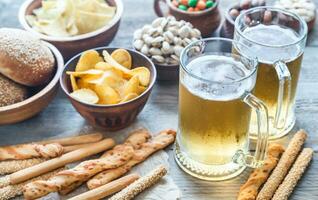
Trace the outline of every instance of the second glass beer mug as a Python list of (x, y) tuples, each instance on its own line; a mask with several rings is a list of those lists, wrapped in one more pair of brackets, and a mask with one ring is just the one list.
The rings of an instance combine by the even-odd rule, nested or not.
[[(238, 175), (244, 170), (246, 166), (257, 167), (262, 164), (266, 152), (268, 131), (268, 123), (267, 110), (266, 106), (251, 93), (255, 85), (257, 70), (257, 63), (256, 59), (251, 59), (231, 53), (234, 47), (243, 47), (240, 43), (226, 39), (216, 38), (214, 39), (206, 39), (195, 42), (186, 47), (181, 54), (180, 59), (179, 112), (179, 123), (176, 146), (176, 161), (183, 170), (196, 177), (207, 180), (224, 180)], [(256, 110), (259, 125), (255, 155), (251, 155), (249, 151), (249, 129), (251, 112), (252, 108)]]
[[(245, 48), (241, 49), (235, 49), (235, 51), (248, 57), (257, 57), (259, 65), (258, 68), (258, 74), (254, 94), (262, 100), (267, 105), (268, 109), (270, 124), (270, 138), (274, 139), (282, 136), (286, 134), (293, 128), (295, 121), (294, 107), (296, 91), (307, 34), (307, 27), (306, 22), (297, 15), (284, 10), (270, 7), (257, 7), (249, 10), (243, 13), (236, 19), (234, 39), (248, 46), (253, 50), (251, 54), (245, 51)], [(252, 114), (251, 131), (255, 135), (257, 127), (257, 122), (255, 114)]]

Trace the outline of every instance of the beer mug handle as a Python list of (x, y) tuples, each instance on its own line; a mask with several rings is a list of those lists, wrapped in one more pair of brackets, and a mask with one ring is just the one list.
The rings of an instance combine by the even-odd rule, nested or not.
[(279, 81), (278, 95), (276, 111), (274, 122), (274, 128), (279, 129), (284, 128), (288, 114), (289, 107), (291, 95), (291, 76), (286, 64), (282, 61), (278, 61), (274, 63), (274, 67), (277, 73)]
[(245, 153), (241, 150), (237, 152), (233, 159), (234, 162), (239, 164), (242, 165), (254, 168), (256, 168), (260, 167), (263, 163), (266, 155), (268, 143), (269, 130), (268, 125), (268, 113), (267, 108), (263, 102), (256, 97), (250, 93), (249, 92), (244, 95), (242, 100), (253, 109), (256, 111), (258, 124), (257, 142), (255, 151), (254, 155)]

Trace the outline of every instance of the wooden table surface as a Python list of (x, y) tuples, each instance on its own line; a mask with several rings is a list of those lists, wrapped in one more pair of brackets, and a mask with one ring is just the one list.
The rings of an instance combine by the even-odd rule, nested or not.
[[(318, 27), (316, 22), (316, 29), (308, 36), (308, 44), (306, 48), (297, 95), (296, 108), (297, 122), (295, 127), (292, 132), (293, 133), (300, 128), (307, 130), (309, 134), (306, 146), (315, 148), (314, 159), (309, 168), (297, 186), (290, 199), (300, 200), (301, 199), (311, 200), (318, 199), (318, 130)], [(59, 89), (58, 95), (44, 111), (37, 116), (24, 122), (12, 125), (0, 126), (0, 145), (5, 145), (38, 140), (49, 137), (71, 135), (77, 134), (80, 132), (88, 132), (92, 129), (76, 111)], [(178, 84), (175, 82), (157, 82), (155, 86), (150, 99), (142, 112), (138, 117), (136, 121), (130, 128), (142, 126), (149, 128), (153, 133), (166, 128), (177, 128), (178, 102)], [(208, 182), (199, 180), (192, 177), (183, 172), (176, 164), (173, 157), (173, 147), (171, 146), (166, 150), (170, 156), (170, 173), (173, 179), (180, 189), (182, 193), (182, 199), (195, 199), (193, 200), (206, 199), (235, 199), (240, 186), (246, 179), (249, 173), (249, 169), (235, 179), (221, 182)], [(125, 11), (122, 20), (119, 31), (110, 46), (119, 47), (131, 47), (132, 36), (135, 29), (142, 27), (144, 24), (149, 23), (156, 17), (154, 13), (151, 0), (124, 0)], [(0, 0), (0, 27), (20, 27), (17, 17), (17, 13), (22, 0)], [(127, 133), (127, 129), (114, 133), (104, 133), (107, 137), (113, 134)], [(231, 0), (221, 1), (221, 7), (224, 8)], [(283, 144), (288, 140), (288, 136), (280, 140)]]

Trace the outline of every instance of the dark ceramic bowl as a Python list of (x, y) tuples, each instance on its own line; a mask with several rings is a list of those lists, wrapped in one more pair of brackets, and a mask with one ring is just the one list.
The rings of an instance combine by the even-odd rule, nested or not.
[(219, 0), (215, 0), (215, 2), (214, 6), (204, 10), (195, 12), (189, 12), (181, 10), (177, 8), (172, 5), (171, 0), (155, 0), (154, 3), (154, 9), (157, 15), (157, 16), (162, 17), (167, 15), (163, 13), (160, 6), (160, 2), (161, 2), (167, 5), (169, 12), (168, 10), (168, 15), (170, 15), (174, 16), (177, 20), (183, 20), (189, 22), (196, 28), (200, 30), (202, 37), (210, 37), (215, 30), (219, 27), (221, 20), (221, 18), (220, 13), (218, 8)]
[(231, 16), (229, 14), (230, 10), (236, 6), (237, 6), (237, 2), (236, 4), (230, 5), (230, 6), (226, 8), (225, 13), (224, 12), (225, 19), (223, 23), (222, 27), (220, 31), (220, 36), (225, 38), (229, 38), (232, 39), (234, 35), (234, 30), (235, 22)]
[(26, 30), (37, 36), (41, 39), (51, 43), (57, 47), (60, 51), (65, 59), (67, 60), (75, 55), (84, 51), (90, 49), (100, 46), (108, 45), (112, 41), (116, 34), (118, 30), (120, 22), (123, 12), (123, 4), (121, 0), (106, 0), (112, 6), (116, 6), (116, 13), (112, 20), (108, 24), (101, 28), (95, 31), (88, 33), (80, 35), (69, 37), (59, 37), (49, 36), (38, 32), (33, 29), (27, 22), (25, 16), (27, 15), (31, 15), (34, 9), (39, 8), (42, 0), (27, 0), (21, 5), (19, 12), (19, 20), (22, 27)]
[(178, 81), (179, 79), (179, 65), (175, 65), (171, 64), (172, 65), (167, 64), (163, 64), (153, 63), (155, 64), (158, 76), (158, 78), (157, 79), (161, 81)]
[[(81, 115), (84, 118), (92, 125), (95, 127), (102, 128), (106, 130), (113, 131), (121, 129), (126, 127), (134, 121), (145, 105), (147, 101), (152, 89), (155, 82), (157, 73), (154, 65), (149, 58), (134, 50), (126, 49), (132, 56), (132, 65), (134, 69), (134, 67), (143, 66), (149, 69), (151, 74), (151, 78), (150, 83), (146, 91), (145, 91), (140, 95), (136, 98), (126, 102), (114, 105), (101, 105), (84, 103), (77, 100), (70, 96), (70, 94), (72, 91), (71, 87), (70, 78), (66, 73), (66, 71), (74, 71), (81, 54), (75, 56), (67, 62), (61, 76), (60, 80), (60, 84), (63, 90), (71, 102), (74, 107)], [(107, 50), (110, 53), (118, 48), (100, 47), (94, 49), (101, 54), (103, 50)]]

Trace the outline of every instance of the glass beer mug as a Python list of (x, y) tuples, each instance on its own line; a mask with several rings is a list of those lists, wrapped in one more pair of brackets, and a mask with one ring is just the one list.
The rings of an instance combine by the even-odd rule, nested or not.
[[(213, 38), (202, 40), (192, 43), (185, 48), (181, 54), (180, 59), (179, 110), (179, 124), (177, 136), (175, 155), (176, 161), (183, 170), (192, 175), (198, 178), (208, 180), (224, 180), (238, 175), (244, 170), (246, 166), (253, 167), (259, 167), (263, 162), (267, 147), (268, 133), (268, 124), (267, 109), (265, 105), (251, 93), (255, 85), (257, 70), (257, 60), (232, 53), (232, 48), (243, 48), (244, 45), (229, 39)], [(258, 130), (256, 149), (254, 155), (250, 154), (249, 147), (249, 131), (251, 112), (252, 108), (256, 110), (259, 125)]]
[[(236, 52), (247, 57), (257, 57), (259, 66), (256, 84), (254, 94), (259, 98), (267, 105), (269, 117), (269, 126), (270, 138), (273, 139), (286, 135), (293, 127), (295, 123), (295, 117), (294, 110), (296, 90), (301, 67), (301, 64), (307, 36), (307, 27), (306, 22), (297, 15), (281, 9), (270, 7), (259, 7), (248, 10), (237, 17), (235, 24), (235, 29), (234, 40), (241, 42), (250, 48), (253, 52), (246, 52), (245, 48), (239, 49), (235, 49)], [(253, 113), (251, 119), (251, 134), (255, 136), (257, 128), (257, 123), (256, 114)]]

